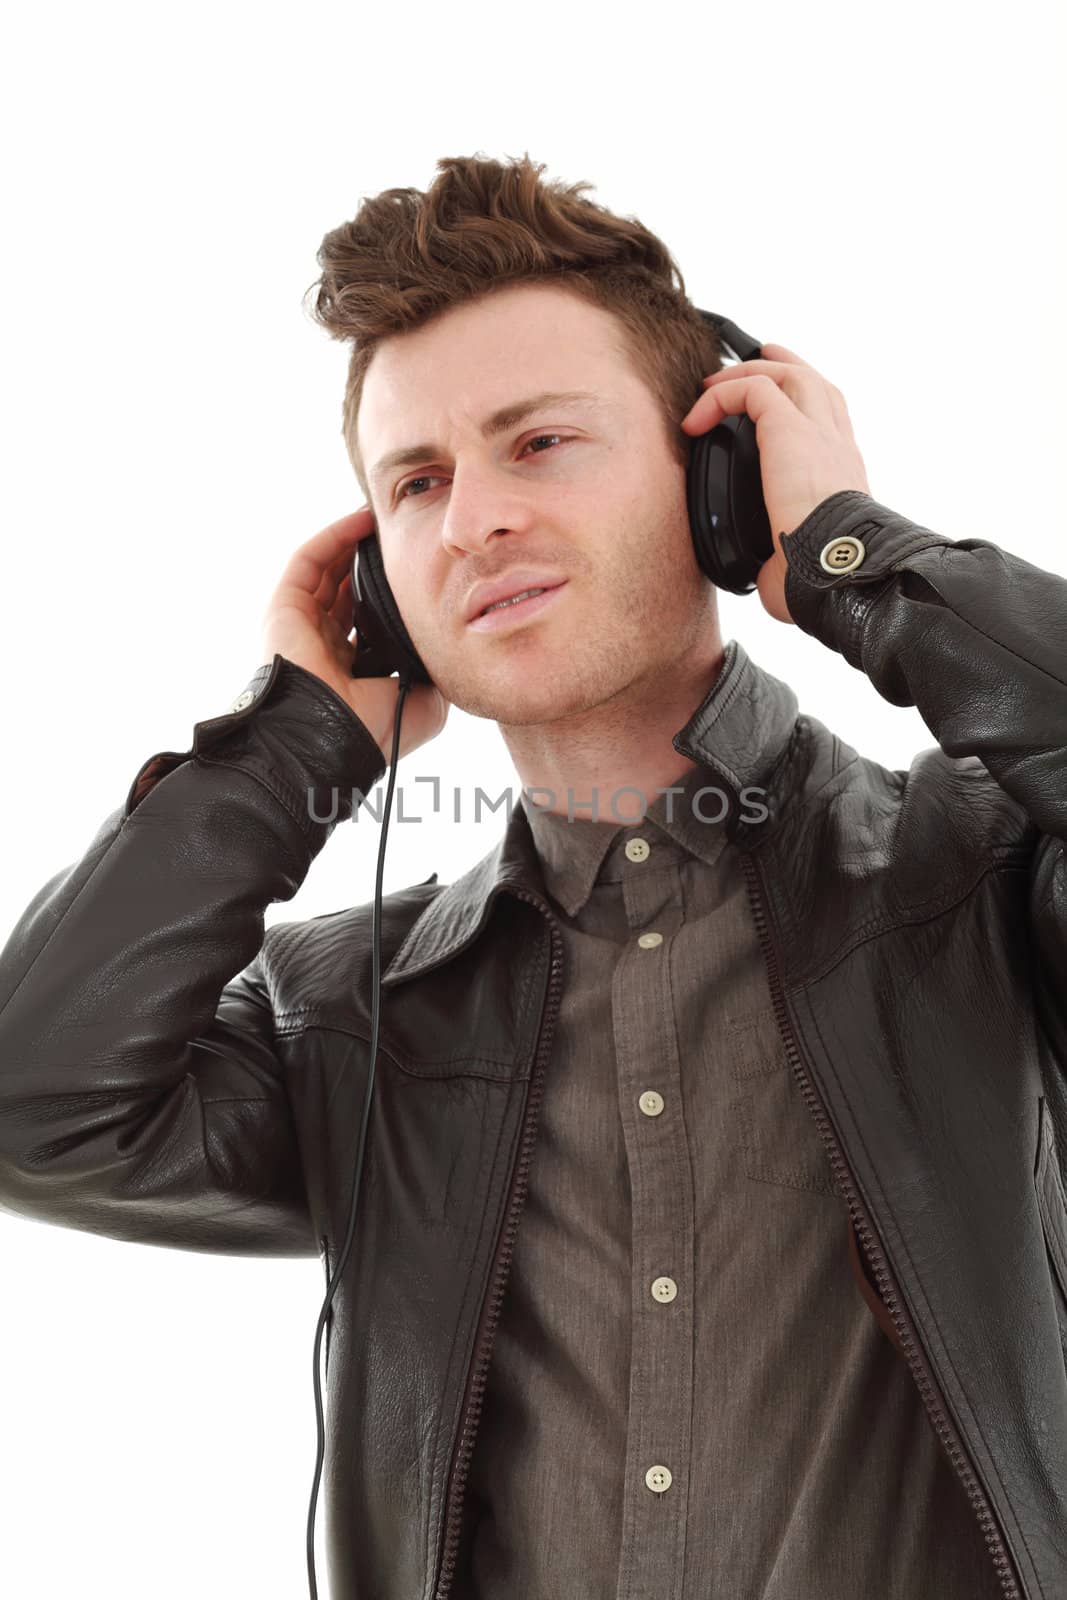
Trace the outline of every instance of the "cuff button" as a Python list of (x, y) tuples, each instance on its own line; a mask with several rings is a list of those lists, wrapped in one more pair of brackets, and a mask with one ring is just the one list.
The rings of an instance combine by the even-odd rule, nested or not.
[(859, 539), (852, 536), (841, 536), (833, 540), (824, 547), (819, 558), (822, 569), (836, 575), (853, 571), (862, 563), (865, 557), (865, 547)]
[(230, 713), (238, 712), (251, 704), (255, 696), (251, 690), (244, 690), (233, 702), (229, 709)]

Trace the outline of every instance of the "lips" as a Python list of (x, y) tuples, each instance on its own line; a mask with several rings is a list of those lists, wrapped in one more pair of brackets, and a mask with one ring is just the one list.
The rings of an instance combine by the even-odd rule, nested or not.
[(513, 603), (494, 607), (483, 614), (474, 616), (467, 624), (468, 629), (478, 633), (514, 633), (522, 628), (527, 619), (534, 617), (543, 610), (556, 604), (556, 598), (567, 585), (563, 583), (549, 587), (545, 587), (542, 592), (527, 598), (517, 600)]
[(534, 569), (518, 569), (494, 582), (477, 586), (470, 594), (466, 608), (466, 621), (469, 623), (479, 618), (485, 610), (501, 601), (508, 600), (530, 589), (550, 590), (561, 586), (566, 580), (546, 572), (539, 572)]
[(549, 586), (531, 586), (527, 589), (519, 591), (514, 595), (493, 603), (477, 614), (479, 618), (487, 615), (492, 611), (502, 609), (508, 606), (521, 604), (525, 600), (535, 598), (544, 593), (549, 592)]

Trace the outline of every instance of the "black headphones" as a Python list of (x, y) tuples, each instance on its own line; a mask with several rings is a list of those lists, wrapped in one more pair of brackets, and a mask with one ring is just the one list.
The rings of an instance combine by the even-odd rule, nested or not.
[[(755, 425), (747, 415), (729, 416), (708, 432), (692, 439), (687, 476), (687, 510), (698, 565), (717, 587), (742, 595), (754, 591), (758, 570), (773, 553), (773, 538), (763, 497)], [(351, 676), (386, 676), (407, 670), (416, 682), (427, 683), (431, 681), (404, 624), (385, 573), (377, 530), (360, 540), (354, 556), (352, 578), (354, 625), (358, 634)], [(707, 323), (714, 327), (725, 350), (740, 362), (759, 358), (762, 346), (725, 317), (696, 308)]]

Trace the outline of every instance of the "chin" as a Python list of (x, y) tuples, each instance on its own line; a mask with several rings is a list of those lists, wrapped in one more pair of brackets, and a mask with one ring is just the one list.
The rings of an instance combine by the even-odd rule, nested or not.
[(544, 662), (534, 666), (517, 658), (512, 662), (497, 664), (495, 670), (474, 677), (469, 673), (457, 673), (450, 683), (442, 679), (437, 680), (447, 699), (468, 714), (500, 723), (522, 726), (552, 721), (585, 708), (589, 694), (580, 693), (573, 666), (563, 657), (557, 662)]
[(533, 692), (516, 689), (511, 691), (503, 687), (497, 693), (483, 685), (477, 690), (449, 697), (456, 706), (473, 716), (490, 720), (505, 726), (530, 726), (555, 721), (581, 708), (576, 704), (574, 694), (553, 696), (543, 691)]

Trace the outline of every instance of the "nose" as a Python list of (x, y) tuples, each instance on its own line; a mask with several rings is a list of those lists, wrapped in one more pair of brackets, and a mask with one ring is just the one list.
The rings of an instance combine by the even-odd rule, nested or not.
[(454, 469), (440, 530), (442, 547), (452, 556), (461, 552), (478, 553), (487, 548), (496, 535), (519, 531), (529, 526), (533, 517), (533, 508), (513, 481), (491, 463), (465, 462)]

